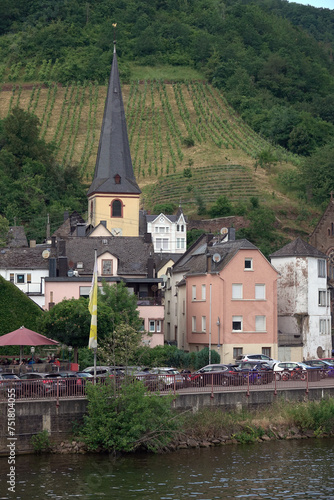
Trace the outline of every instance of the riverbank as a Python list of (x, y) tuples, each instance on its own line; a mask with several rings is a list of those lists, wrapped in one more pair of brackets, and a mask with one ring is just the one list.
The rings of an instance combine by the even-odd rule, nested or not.
[[(168, 444), (159, 450), (159, 452), (168, 452), (192, 448), (205, 448), (235, 444), (249, 444), (280, 440), (304, 439), (334, 437), (334, 398), (328, 398), (317, 402), (313, 401), (309, 402), (295, 403), (280, 401), (271, 406), (252, 411), (245, 410), (224, 412), (220, 409), (204, 408), (195, 413), (187, 411), (179, 415), (180, 427)], [(86, 445), (84, 435), (80, 435), (53, 445), (47, 438), (45, 449), (35, 451), (48, 451), (59, 454), (95, 452), (99, 453), (109, 451), (97, 446), (94, 451)], [(144, 448), (137, 448), (142, 452)]]

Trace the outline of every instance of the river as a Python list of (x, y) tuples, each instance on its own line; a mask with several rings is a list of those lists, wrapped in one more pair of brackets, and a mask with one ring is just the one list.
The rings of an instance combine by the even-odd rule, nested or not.
[(0, 458), (0, 499), (45, 500), (81, 499), (144, 500), (193, 500), (236, 499), (254, 500), (263, 499), (334, 500), (334, 440), (330, 439), (277, 441), (248, 445), (231, 445), (206, 449), (183, 450), (161, 455), (142, 454), (138, 455), (131, 455), (116, 459), (107, 455), (67, 455), (17, 456), (15, 465), (16, 479), (15, 493), (9, 492), (6, 483), (6, 476), (9, 466), (5, 457)]

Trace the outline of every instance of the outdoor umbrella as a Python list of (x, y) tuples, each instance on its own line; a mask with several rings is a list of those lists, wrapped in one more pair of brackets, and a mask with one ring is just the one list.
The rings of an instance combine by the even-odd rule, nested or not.
[(20, 363), (22, 360), (23, 346), (52, 345), (56, 345), (59, 343), (56, 341), (48, 338), (23, 326), (20, 327), (20, 328), (7, 334), (0, 336), (0, 346), (16, 345), (20, 345)]

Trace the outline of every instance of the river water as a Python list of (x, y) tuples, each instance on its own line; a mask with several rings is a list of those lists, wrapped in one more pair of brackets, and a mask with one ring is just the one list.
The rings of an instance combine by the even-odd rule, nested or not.
[(249, 445), (231, 445), (206, 449), (182, 450), (164, 455), (131, 455), (116, 459), (105, 455), (64, 455), (22, 456), (16, 457), (16, 482), (15, 493), (9, 492), (6, 483), (6, 476), (9, 466), (5, 457), (0, 458), (0, 499), (45, 500), (81, 499), (144, 500), (193, 500), (236, 499), (254, 500), (261, 499), (334, 500), (334, 440), (330, 439), (316, 440), (276, 441)]

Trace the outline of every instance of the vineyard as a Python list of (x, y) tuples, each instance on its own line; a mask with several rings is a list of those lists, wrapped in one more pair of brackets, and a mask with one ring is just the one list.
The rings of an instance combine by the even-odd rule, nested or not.
[[(206, 83), (197, 82), (166, 84), (161, 81), (133, 82), (129, 85), (122, 85), (127, 120), (129, 140), (135, 174), (139, 185), (144, 189), (147, 209), (156, 202), (171, 201), (176, 203), (180, 200), (191, 208), (199, 191), (210, 204), (221, 194), (226, 194), (233, 200), (256, 195), (259, 191), (254, 167), (258, 154), (269, 147), (268, 143), (245, 124), (228, 104), (221, 93)], [(65, 86), (55, 85), (3, 85), (0, 94), (0, 119), (6, 117), (14, 107), (18, 106), (37, 115), (40, 121), (41, 136), (47, 141), (55, 144), (58, 161), (62, 164), (79, 164), (84, 182), (89, 184), (93, 174), (107, 88), (91, 82), (82, 83), (78, 82)], [(275, 153), (280, 162), (289, 162), (294, 160), (293, 156), (282, 149), (275, 149)]]

